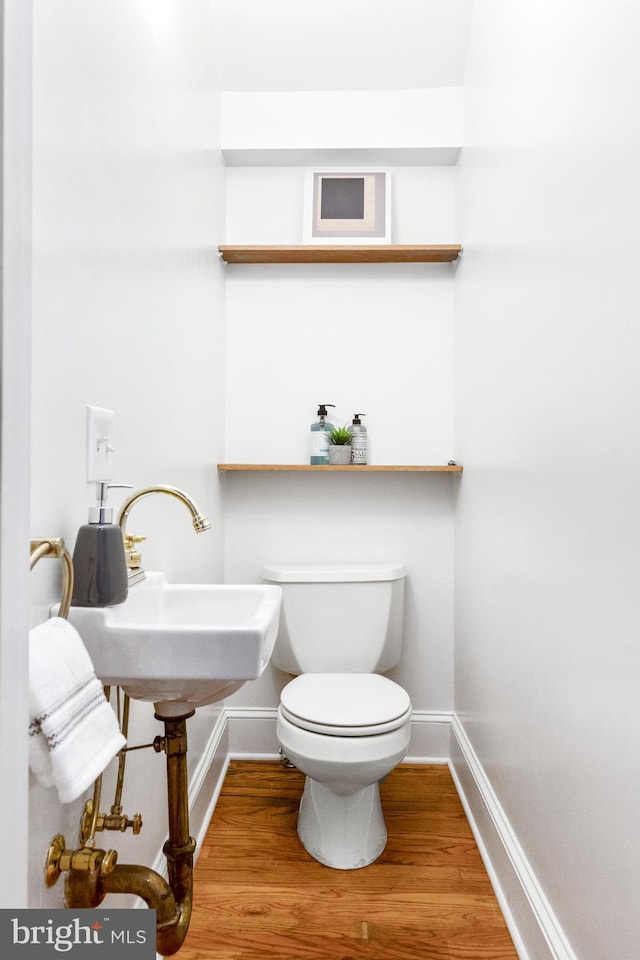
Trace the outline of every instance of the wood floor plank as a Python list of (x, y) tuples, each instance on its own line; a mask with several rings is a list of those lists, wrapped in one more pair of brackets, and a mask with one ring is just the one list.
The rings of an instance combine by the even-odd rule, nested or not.
[[(266, 935), (259, 932), (251, 934), (234, 930), (228, 931), (222, 944), (212, 940), (193, 946), (189, 960), (210, 960), (214, 957), (218, 960), (265, 960), (269, 958), (280, 960), (452, 960), (446, 942), (429, 940), (422, 936), (404, 939), (399, 949), (397, 938), (377, 939), (364, 939), (327, 936), (315, 939), (309, 936), (309, 932), (302, 928)], [(510, 960), (510, 958), (494, 955), (489, 960)]]
[(363, 870), (345, 871), (328, 869), (310, 857), (299, 842), (296, 831), (297, 812), (305, 778), (296, 770), (284, 768), (280, 764), (232, 761), (195, 869), (193, 910), (189, 932), (180, 953), (181, 960), (517, 960), (517, 955), (498, 906), (447, 766), (400, 765), (380, 787), (389, 835), (386, 850), (376, 862)]

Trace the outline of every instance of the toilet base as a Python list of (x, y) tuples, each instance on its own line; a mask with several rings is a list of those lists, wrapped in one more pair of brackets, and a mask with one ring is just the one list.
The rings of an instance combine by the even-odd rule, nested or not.
[(382, 810), (378, 782), (348, 795), (338, 794), (324, 784), (307, 776), (300, 805), (297, 828), (300, 841), (311, 856), (322, 864), (335, 869), (350, 870), (365, 867), (377, 859), (384, 850), (387, 840), (387, 832)]

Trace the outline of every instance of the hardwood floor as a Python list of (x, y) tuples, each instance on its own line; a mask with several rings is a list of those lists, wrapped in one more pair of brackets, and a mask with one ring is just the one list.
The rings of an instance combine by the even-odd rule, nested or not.
[(300, 773), (275, 763), (232, 761), (195, 870), (194, 906), (190, 928), (179, 960), (430, 960), (517, 960), (517, 954), (507, 930), (447, 766), (401, 765), (380, 785), (388, 832), (387, 848), (375, 863), (361, 870), (343, 871), (329, 869), (308, 856), (296, 834), (296, 816), (304, 778)]

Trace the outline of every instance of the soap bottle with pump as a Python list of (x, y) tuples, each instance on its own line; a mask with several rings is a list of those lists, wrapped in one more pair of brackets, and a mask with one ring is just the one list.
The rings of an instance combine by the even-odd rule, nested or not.
[(317, 413), (317, 420), (312, 423), (310, 427), (310, 465), (327, 465), (329, 462), (329, 433), (333, 429), (333, 425), (327, 419), (327, 408), (336, 406), (332, 404), (320, 404)]
[(113, 509), (106, 506), (109, 489), (113, 487), (131, 487), (124, 484), (111, 484), (99, 480), (96, 484), (97, 505), (89, 510), (89, 522), (81, 527), (78, 532), (73, 553), (74, 584), (71, 605), (85, 607), (102, 607), (124, 603), (128, 594), (128, 578), (122, 534), (119, 526), (113, 523)]
[(353, 418), (351, 427), (352, 439), (351, 445), (352, 449), (351, 458), (351, 463), (355, 465), (366, 465), (368, 462), (368, 440), (366, 427), (362, 424), (361, 417), (366, 416), (362, 413), (356, 413)]

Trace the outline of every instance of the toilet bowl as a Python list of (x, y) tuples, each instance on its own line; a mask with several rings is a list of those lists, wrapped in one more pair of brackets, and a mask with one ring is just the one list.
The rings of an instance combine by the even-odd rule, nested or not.
[(318, 861), (335, 869), (357, 869), (368, 865), (378, 858), (386, 846), (387, 832), (380, 800), (379, 784), (405, 756), (408, 747), (411, 706), (407, 692), (391, 680), (375, 674), (305, 674), (290, 682), (283, 690), (277, 720), (277, 734), (283, 753), (306, 777), (297, 824), (298, 836), (305, 849)]
[(309, 854), (321, 863), (336, 869), (349, 870), (364, 867), (376, 860), (385, 848), (387, 833), (380, 798), (379, 784), (406, 755), (410, 736), (411, 702), (406, 690), (382, 674), (399, 663), (402, 649), (404, 581), (407, 572), (402, 562), (379, 562), (314, 564), (273, 564), (263, 569), (263, 579), (282, 586), (282, 614), (271, 664), (295, 677), (283, 688), (277, 718), (277, 735), (283, 755), (306, 776), (298, 817), (298, 837)]

